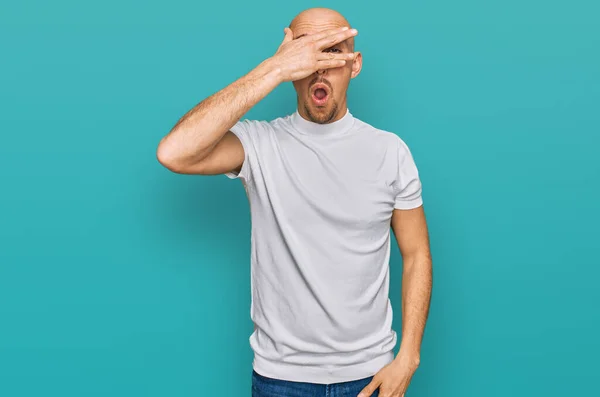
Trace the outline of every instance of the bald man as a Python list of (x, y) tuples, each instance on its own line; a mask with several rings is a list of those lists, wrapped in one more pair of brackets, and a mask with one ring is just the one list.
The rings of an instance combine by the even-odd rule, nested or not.
[[(354, 38), (357, 34), (344, 17), (333, 10), (318, 8), (301, 12), (284, 31), (285, 36), (276, 53), (262, 62), (246, 75), (201, 102), (183, 116), (158, 146), (157, 157), (161, 164), (176, 173), (208, 175), (223, 174), (232, 179), (240, 179), (249, 199), (252, 223), (251, 246), (252, 319), (256, 327), (249, 340), (253, 350), (252, 393), (254, 397), (403, 396), (420, 361), (420, 347), (429, 308), (432, 280), (432, 267), (418, 171), (408, 146), (396, 134), (378, 129), (353, 116), (346, 105), (349, 82), (361, 72), (362, 54), (354, 50)], [(279, 85), (291, 81), (297, 94), (296, 112), (269, 121), (242, 119), (243, 115)], [(392, 310), (388, 294), (391, 227), (403, 258), (402, 305), (402, 335), (398, 355), (392, 353), (398, 339), (392, 327)]]

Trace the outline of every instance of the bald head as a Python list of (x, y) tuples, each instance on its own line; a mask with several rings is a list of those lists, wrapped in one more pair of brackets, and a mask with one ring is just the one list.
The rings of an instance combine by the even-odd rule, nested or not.
[[(293, 33), (294, 39), (307, 34), (311, 34), (326, 30), (342, 27), (350, 27), (350, 25), (346, 18), (338, 12), (334, 10), (326, 8), (311, 8), (301, 12), (293, 18), (289, 26)], [(350, 52), (354, 52), (354, 39), (353, 37), (345, 41)]]
[[(303, 78), (294, 80), (293, 84), (297, 94), (298, 106), (298, 111), (304, 119), (321, 124), (333, 122), (342, 118), (347, 113), (347, 93), (350, 81), (358, 75), (362, 67), (362, 56), (360, 52), (354, 51), (354, 36), (358, 33), (352, 30), (342, 34), (341, 27), (351, 27), (348, 21), (337, 11), (325, 8), (312, 8), (303, 11), (294, 17), (289, 26), (294, 40), (306, 35), (310, 36), (327, 31), (338, 31), (328, 40), (322, 40), (317, 48), (319, 52), (342, 55), (352, 53), (351, 60), (346, 61), (344, 65), (316, 70), (311, 74)], [(297, 47), (303, 49), (310, 48), (303, 43), (298, 46), (293, 45), (289, 48)], [(330, 43), (328, 48), (323, 48), (328, 41)], [(290, 32), (286, 29), (286, 35)], [(307, 45), (310, 40), (306, 40)]]

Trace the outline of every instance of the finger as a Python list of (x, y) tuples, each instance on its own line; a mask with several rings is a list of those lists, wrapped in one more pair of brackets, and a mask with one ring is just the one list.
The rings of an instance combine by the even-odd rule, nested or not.
[(361, 390), (357, 397), (370, 397), (380, 385), (380, 381), (376, 378), (373, 378), (371, 382)]
[(292, 30), (288, 27), (287, 26), (284, 30), (285, 38), (284, 36), (283, 44), (284, 44), (293, 40), (293, 34)]
[(346, 27), (340, 27), (332, 29), (330, 29), (310, 35), (311, 40), (316, 41), (320, 40), (338, 33), (348, 30), (350, 28), (345, 26)]
[(317, 70), (329, 69), (333, 68), (342, 67), (346, 65), (346, 61), (344, 60), (323, 60), (321, 61), (317, 61)]
[(335, 53), (331, 52), (327, 53), (321, 52), (317, 54), (317, 60), (353, 60), (355, 56), (355, 53)]
[(331, 47), (348, 39), (356, 35), (358, 30), (354, 29), (350, 29), (340, 32), (336, 33), (320, 39), (316, 41), (317, 49), (322, 50)]
[(281, 49), (282, 45), (283, 46), (287, 43), (293, 40), (293, 33), (290, 28), (286, 27), (285, 29), (284, 27), (284, 38), (280, 45), (279, 44), (278, 51)]

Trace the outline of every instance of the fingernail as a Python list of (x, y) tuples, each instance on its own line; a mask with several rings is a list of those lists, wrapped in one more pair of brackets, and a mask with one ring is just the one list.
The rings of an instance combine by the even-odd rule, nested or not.
[(342, 27), (342, 31), (348, 30), (350, 28), (348, 27)]
[(353, 33), (357, 33), (357, 29), (352, 29), (351, 32)]

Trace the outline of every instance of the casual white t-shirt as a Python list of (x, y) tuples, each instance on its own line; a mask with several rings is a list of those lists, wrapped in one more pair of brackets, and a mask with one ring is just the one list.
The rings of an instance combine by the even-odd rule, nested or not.
[(269, 121), (241, 119), (231, 130), (240, 140), (245, 150), (245, 158), (239, 174), (232, 172), (225, 174), (230, 178), (240, 178), (246, 191), (251, 213), (251, 317), (256, 327), (249, 340), (254, 353), (253, 369), (264, 376), (286, 380), (319, 383), (337, 383), (371, 376), (393, 360), (397, 336), (392, 327), (392, 310), (389, 297), (390, 220), (394, 209), (411, 209), (422, 205), (421, 184), (416, 166), (408, 147), (396, 134), (378, 129), (356, 118), (348, 111), (342, 119), (328, 124), (318, 124), (305, 119), (297, 111), (290, 115)]

